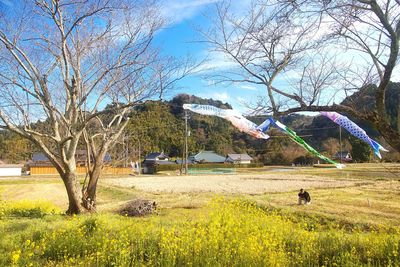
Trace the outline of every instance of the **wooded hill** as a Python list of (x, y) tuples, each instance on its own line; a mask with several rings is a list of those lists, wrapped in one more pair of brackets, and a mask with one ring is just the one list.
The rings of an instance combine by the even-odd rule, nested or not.
[[(200, 98), (192, 95), (181, 94), (168, 101), (148, 101), (137, 107), (127, 128), (121, 139), (110, 152), (115, 164), (126, 164), (131, 160), (138, 160), (140, 151), (140, 158), (151, 152), (164, 152), (172, 157), (178, 158), (182, 157), (184, 145), (184, 112), (181, 106), (185, 103), (191, 103), (212, 105), (221, 108), (232, 108), (229, 104), (217, 100)], [(299, 146), (287, 138), (285, 134), (275, 129), (271, 129), (269, 133), (272, 137), (268, 140), (259, 140), (240, 132), (227, 121), (217, 117), (209, 116), (204, 116), (189, 112), (189, 118), (188, 123), (190, 132), (189, 143), (189, 153), (196, 153), (201, 150), (212, 150), (224, 155), (231, 153), (247, 153), (259, 162), (266, 164), (288, 164), (298, 161), (313, 161), (312, 157)], [(304, 140), (329, 157), (340, 150), (339, 137), (339, 126), (323, 116), (308, 116), (295, 114), (277, 119), (296, 131)], [(38, 151), (35, 147), (20, 137), (3, 130), (0, 134), (0, 158), (11, 163), (21, 162), (30, 159), (33, 152)], [(393, 127), (399, 123), (400, 83), (392, 83), (387, 93), (388, 95), (386, 105)], [(367, 146), (352, 137), (343, 129), (342, 134), (342, 150), (351, 150), (355, 148), (353, 157), (361, 161), (366, 161), (370, 152)], [(348, 104), (354, 104), (361, 108), (374, 105), (374, 86), (368, 86), (342, 101)], [(367, 124), (359, 121), (356, 122), (365, 129), (369, 135), (385, 144), (379, 137), (379, 133)], [(399, 154), (394, 153), (385, 153), (385, 160), (391, 161), (400, 160)], [(265, 117), (249, 117), (248, 119), (257, 123), (264, 121)], [(39, 121), (38, 127), (43, 127), (44, 123)]]
[[(204, 116), (190, 112), (188, 121), (190, 133), (189, 142), (189, 153), (195, 153), (201, 150), (213, 150), (224, 155), (231, 153), (247, 153), (263, 164), (288, 164), (298, 161), (312, 161), (312, 157), (300, 147), (287, 138), (285, 134), (275, 129), (270, 130), (271, 138), (267, 141), (256, 139), (240, 132), (228, 122), (220, 118), (209, 116)], [(132, 143), (129, 147), (138, 147), (140, 138), (142, 155), (153, 151), (163, 151), (173, 157), (182, 157), (184, 138), (184, 112), (181, 106), (185, 103), (190, 103), (211, 105), (221, 108), (231, 108), (230, 104), (211, 99), (205, 99), (181, 93), (169, 101), (151, 101), (147, 102), (137, 109), (137, 113), (127, 130), (128, 138)], [(339, 135), (339, 126), (323, 116), (308, 116), (295, 114), (284, 117), (278, 119), (293, 129), (318, 150), (330, 157), (340, 150)], [(342, 130), (342, 150), (353, 150), (353, 157), (358, 161), (368, 161), (372, 155), (367, 145), (352, 137), (344, 130)], [(393, 83), (387, 92), (388, 96), (386, 104), (394, 127), (398, 122), (398, 116), (400, 92), (400, 83)], [(352, 96), (343, 101), (347, 103), (354, 102), (361, 108), (373, 105), (375, 86), (370, 86), (362, 89)], [(355, 121), (361, 126), (374, 138), (385, 144), (379, 137), (379, 133), (364, 122)], [(385, 160), (392, 161), (400, 159), (399, 155), (395, 153), (386, 153)], [(265, 117), (248, 117), (256, 123), (260, 123), (266, 119)], [(126, 153), (131, 155), (136, 153)]]

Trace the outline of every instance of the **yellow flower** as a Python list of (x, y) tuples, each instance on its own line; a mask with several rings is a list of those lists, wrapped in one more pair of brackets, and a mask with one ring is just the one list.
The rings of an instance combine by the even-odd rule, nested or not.
[(15, 264), (17, 263), (20, 258), (21, 252), (21, 250), (17, 250), (19, 251), (14, 251), (12, 254), (12, 263)]

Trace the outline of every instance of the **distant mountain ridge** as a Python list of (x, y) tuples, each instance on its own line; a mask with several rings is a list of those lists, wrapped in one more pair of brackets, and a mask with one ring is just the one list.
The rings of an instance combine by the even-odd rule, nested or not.
[[(138, 155), (138, 150), (144, 155), (148, 153), (163, 151), (173, 157), (181, 157), (183, 152), (185, 124), (183, 104), (188, 103), (210, 105), (227, 109), (232, 108), (230, 104), (218, 100), (201, 98), (193, 95), (180, 94), (168, 101), (146, 101), (136, 108), (128, 125), (124, 136), (127, 146), (117, 144), (111, 153), (114, 159), (121, 157), (122, 150), (134, 157)], [(202, 150), (213, 150), (223, 155), (230, 153), (248, 153), (257, 161), (266, 164), (291, 164), (297, 158), (308, 155), (306, 151), (293, 142), (277, 129), (271, 129), (269, 133), (271, 138), (267, 141), (254, 138), (238, 130), (229, 121), (213, 116), (203, 116), (189, 111), (188, 127), (191, 133), (189, 140), (189, 153), (196, 153)], [(297, 114), (292, 114), (278, 119), (283, 123), (293, 129), (307, 142), (318, 150), (329, 156), (337, 152), (337, 148), (328, 141), (336, 143), (339, 138), (339, 127), (325, 116), (309, 116)], [(6, 131), (0, 131), (0, 155), (11, 162), (17, 162), (22, 159), (29, 158), (35, 148), (27, 143), (18, 136), (11, 134)], [(386, 105), (391, 123), (395, 126), (398, 122), (400, 95), (400, 83), (391, 83), (388, 90)], [(374, 94), (376, 87), (368, 86), (344, 100), (344, 104), (354, 103), (359, 108), (372, 108), (374, 104)], [(365, 122), (360, 122), (350, 117), (365, 130), (372, 138), (380, 140), (378, 132)], [(267, 117), (251, 116), (247, 118), (257, 124), (262, 123)], [(344, 141), (349, 140), (349, 135), (346, 131), (342, 131), (342, 137)], [(46, 127), (46, 123), (38, 122), (36, 127)]]

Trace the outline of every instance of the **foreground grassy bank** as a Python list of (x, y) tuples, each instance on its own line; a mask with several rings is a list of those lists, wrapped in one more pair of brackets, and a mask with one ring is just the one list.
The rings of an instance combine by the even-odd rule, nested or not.
[(327, 222), (305, 219), (295, 214), (282, 214), (242, 199), (215, 198), (205, 207), (195, 216), (180, 216), (158, 215), (142, 218), (128, 218), (111, 214), (84, 215), (73, 217), (67, 217), (60, 214), (58, 209), (44, 202), (31, 203), (1, 202), (0, 209), (0, 232), (3, 233), (0, 243), (0, 266), (135, 266), (139, 265), (156, 266), (306, 266), (314, 265), (337, 266), (381, 265), (390, 266), (400, 266), (400, 232), (397, 228), (385, 227), (360, 228), (356, 226), (344, 227), (334, 221)]

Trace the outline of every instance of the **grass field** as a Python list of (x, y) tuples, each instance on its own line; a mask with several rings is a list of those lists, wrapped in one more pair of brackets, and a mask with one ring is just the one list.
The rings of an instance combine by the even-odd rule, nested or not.
[[(0, 178), (0, 262), (1, 266), (196, 266), (400, 266), (400, 165), (392, 164), (351, 165), (342, 170), (323, 168), (291, 168), (287, 170), (279, 167), (256, 169), (241, 169), (231, 175), (196, 175), (188, 177), (176, 176), (172, 173), (154, 176), (105, 177), (99, 182), (98, 213), (69, 217), (63, 215), (62, 211), (66, 209), (66, 196), (61, 181), (55, 177)], [(128, 200), (142, 198), (154, 200), (158, 203), (158, 213), (151, 216), (139, 218), (130, 218), (117, 215), (116, 211)], [(312, 205), (297, 206), (297, 192), (300, 186), (311, 192)]]

